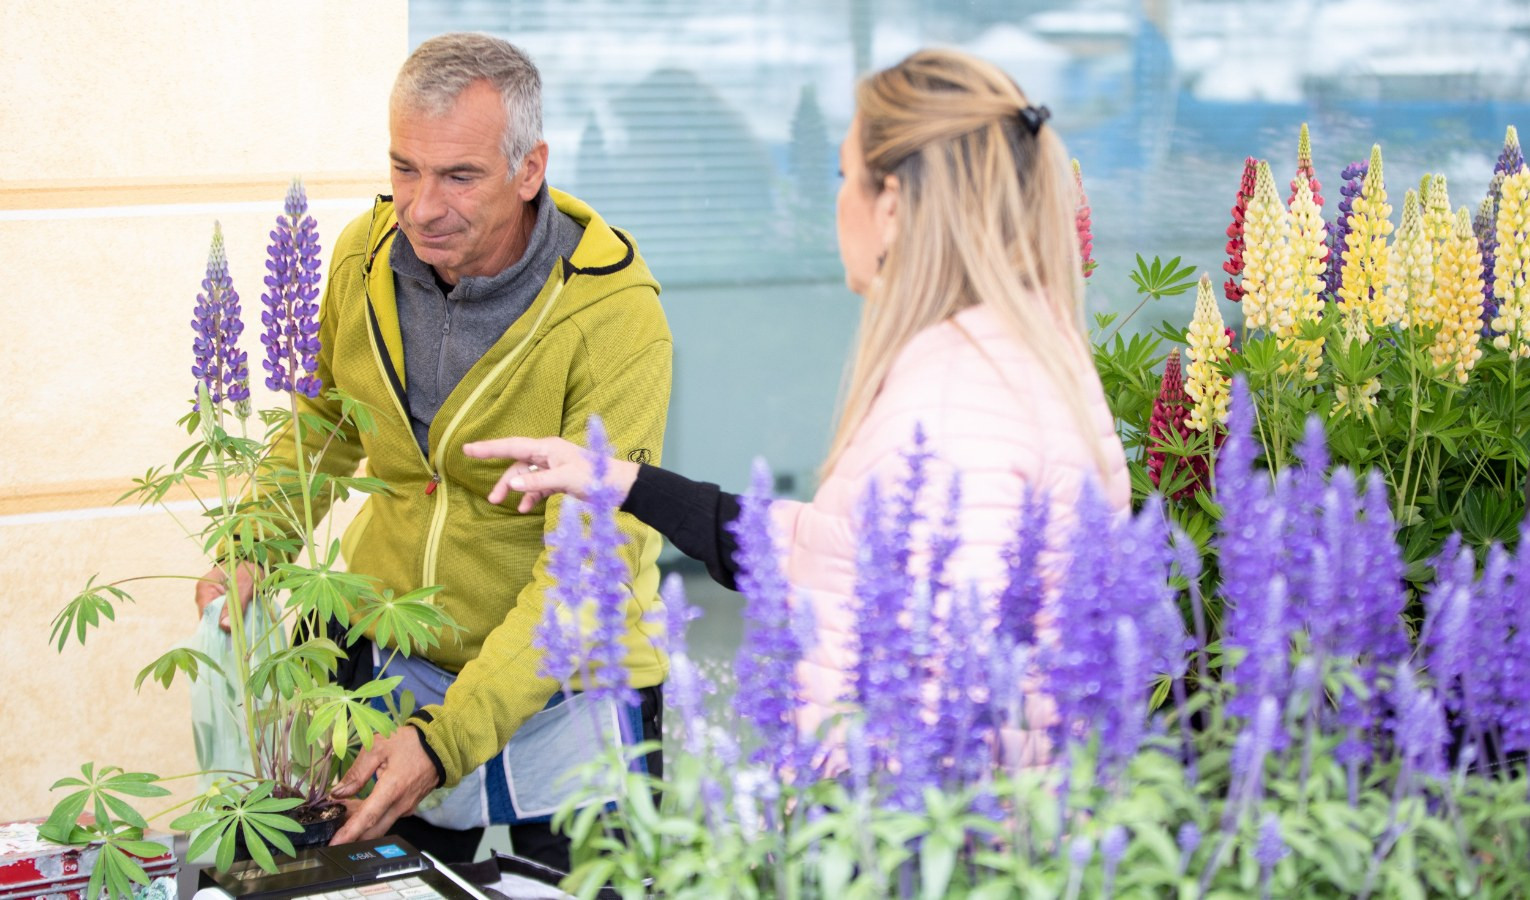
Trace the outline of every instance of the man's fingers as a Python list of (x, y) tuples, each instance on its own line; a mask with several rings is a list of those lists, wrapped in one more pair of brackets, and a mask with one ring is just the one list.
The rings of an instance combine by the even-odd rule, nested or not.
[(351, 799), (342, 801), (347, 812), (346, 821), (330, 841), (331, 846), (350, 842), (361, 839), (358, 834), (362, 828), (361, 812), (365, 805), (365, 801)]
[(381, 766), (383, 759), (376, 751), (363, 751), (346, 775), (331, 792), (331, 796), (340, 799), (351, 798), (365, 784), (369, 781)]

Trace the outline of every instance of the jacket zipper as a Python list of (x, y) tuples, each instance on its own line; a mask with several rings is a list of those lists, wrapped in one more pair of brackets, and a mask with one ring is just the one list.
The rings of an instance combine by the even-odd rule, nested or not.
[(438, 348), (438, 366), (436, 376), (436, 389), (439, 402), (445, 402), (445, 395), (441, 392), (446, 373), (446, 355), (450, 338), (451, 321), (454, 308), (454, 303), (443, 296), (444, 316), (440, 334), (440, 342)]
[[(540, 330), (567, 282), (560, 279), (532, 327), (524, 338), (479, 381), (443, 430), (436, 447), (449, 447), (459, 427), (493, 382), (523, 353)], [(445, 524), (449, 493), (445, 488), (442, 472), (426, 463), (433, 480), (424, 493), (428, 495), (436, 494), (438, 484), (440, 488), (425, 545), (421, 587), (435, 585), (441, 538)]]

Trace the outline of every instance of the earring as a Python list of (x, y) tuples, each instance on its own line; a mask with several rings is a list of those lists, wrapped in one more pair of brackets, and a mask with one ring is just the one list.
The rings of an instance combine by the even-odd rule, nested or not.
[(877, 270), (879, 272), (881, 271), (887, 255), (885, 251), (878, 255), (876, 260)]

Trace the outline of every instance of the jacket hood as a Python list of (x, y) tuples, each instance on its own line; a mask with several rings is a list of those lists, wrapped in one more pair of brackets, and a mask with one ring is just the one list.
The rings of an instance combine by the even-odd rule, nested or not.
[[(574, 196), (548, 186), (556, 208), (581, 225), (585, 231), (574, 252), (548, 273), (542, 291), (512, 330), (531, 322), (538, 335), (608, 296), (635, 286), (659, 291), (659, 285), (629, 235), (609, 225), (590, 205)], [(382, 195), (370, 215), (362, 253), (363, 275), (381, 338), (395, 371), (402, 377), (404, 358), (392, 271), (385, 261), (398, 232), (397, 217), (391, 196)], [(357, 221), (342, 234), (336, 256), (337, 260), (347, 255), (347, 242), (360, 234)]]

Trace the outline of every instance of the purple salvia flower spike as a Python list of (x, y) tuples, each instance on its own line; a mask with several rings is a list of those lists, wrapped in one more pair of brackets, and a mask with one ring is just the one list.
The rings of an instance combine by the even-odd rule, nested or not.
[(663, 605), (662, 613), (653, 616), (654, 622), (663, 628), (663, 648), (666, 653), (684, 653), (688, 651), (687, 631), (691, 622), (703, 617), (703, 610), (689, 604), (685, 593), (683, 580), (678, 573), (669, 573), (661, 584), (660, 594)]
[(1042, 666), (1047, 692), (1056, 702), (1059, 711), (1052, 738), (1059, 747), (1077, 736), (1080, 728), (1085, 735), (1104, 725), (1114, 711), (1115, 697), (1106, 689), (1114, 650), (1115, 595), (1111, 588), (1111, 572), (1119, 567), (1112, 539), (1112, 514), (1092, 479), (1084, 480), (1075, 507), (1076, 525), (1068, 541), (1069, 561), (1056, 594), (1048, 599), (1048, 610), (1055, 625), (1055, 638), (1045, 649)]
[(946, 667), (940, 680), (944, 687), (945, 697), (936, 708), (935, 733), (927, 736), (913, 752), (931, 753), (934, 761), (950, 759), (951, 768), (948, 786), (956, 791), (983, 781), (992, 768), (993, 758), (990, 748), (998, 741), (995, 729), (996, 716), (982, 700), (993, 701), (989, 689), (989, 674), (998, 664), (994, 657), (993, 637), (985, 626), (983, 595), (975, 585), (952, 596), (943, 630), (944, 645), (942, 654)]
[(320, 270), (317, 224), (308, 211), (306, 195), (299, 179), (294, 181), (286, 197), (283, 215), (278, 217), (277, 226), (270, 234), (266, 266), (269, 272), (264, 281), (268, 289), (262, 296), (264, 306), (262, 343), (266, 348), (267, 387), (274, 391), (295, 392), (311, 398), (317, 397), (321, 388), (316, 372), (319, 347), (317, 322)]
[(1430, 693), (1419, 686), (1411, 665), (1406, 663), (1396, 669), (1391, 697), (1393, 711), (1392, 730), (1395, 747), (1402, 762), (1414, 770), (1431, 778), (1439, 779), (1446, 776), (1444, 750), (1449, 739), (1442, 709), (1438, 700)]
[(745, 597), (743, 637), (736, 659), (738, 710), (753, 726), (760, 743), (753, 757), (755, 762), (768, 763), (779, 776), (789, 771), (801, 773), (809, 762), (808, 749), (803, 746), (793, 715), (800, 704), (794, 671), (803, 651), (793, 627), (791, 591), (780, 567), (780, 557), (770, 511), (773, 478), (764, 460), (755, 460), (750, 489), (741, 499), (740, 517), (729, 527), (737, 538), (738, 588)]
[(609, 460), (613, 453), (600, 417), (592, 414), (587, 425), (589, 448), (585, 451), (592, 468), (591, 482), (586, 491), (586, 505), (589, 516), (589, 595), (595, 605), (593, 630), (588, 658), (596, 683), (585, 687), (593, 699), (610, 698), (623, 706), (638, 703), (637, 692), (631, 687), (625, 664), (625, 643), (627, 611), (630, 594), (630, 571), (620, 555), (620, 548), (628, 542), (616, 523), (620, 504), (619, 490), (609, 482)]
[(1129, 834), (1123, 826), (1118, 824), (1109, 826), (1102, 837), (1100, 847), (1104, 865), (1103, 880), (1103, 897), (1108, 898), (1113, 896), (1114, 879), (1119, 865), (1124, 857), (1129, 840)]
[(1189, 865), (1201, 843), (1202, 835), (1199, 827), (1194, 821), (1186, 821), (1179, 828), (1176, 835), (1176, 843), (1180, 853), (1178, 867), (1178, 875), (1183, 876), (1189, 869)]
[(1018, 643), (1033, 645), (1036, 641), (1035, 620), (1044, 602), (1045, 586), (1040, 557), (1046, 546), (1046, 537), (1051, 506), (1044, 493), (1027, 484), (1023, 488), (1019, 522), (1014, 539), (1002, 552), (1007, 570), (1006, 584), (998, 600), (999, 633)]
[(947, 577), (947, 567), (950, 559), (959, 548), (961, 543), (958, 522), (958, 516), (961, 504), (961, 482), (959, 473), (953, 472), (948, 483), (945, 509), (938, 529), (930, 538), (930, 564), (927, 578), (932, 596), (938, 597), (954, 590)]
[(534, 644), (543, 654), (538, 673), (566, 684), (579, 668), (582, 659), (581, 608), (586, 594), (584, 564), (588, 551), (583, 524), (583, 502), (566, 495), (557, 502), (557, 520), (549, 542), (548, 572), (552, 582), (546, 593), (545, 610), (534, 635)]
[(1279, 726), (1279, 705), (1276, 697), (1267, 695), (1259, 699), (1257, 711), (1244, 733), (1240, 734), (1231, 763), (1234, 797), (1241, 798), (1240, 803), (1229, 802), (1228, 810), (1235, 821), (1242, 804), (1256, 803), (1262, 793), (1263, 775), (1266, 760), (1273, 750), (1281, 732)]
[(704, 698), (715, 690), (713, 686), (698, 670), (684, 651), (671, 653), (666, 693), (678, 716), (683, 735), (682, 744), (687, 754), (697, 759), (706, 753), (706, 724), (704, 714)]
[(1261, 881), (1265, 885), (1264, 896), (1269, 897), (1269, 881), (1271, 872), (1276, 865), (1290, 853), (1282, 838), (1279, 820), (1275, 813), (1266, 811), (1262, 817), (1255, 852), (1255, 857), (1261, 869)]
[(1503, 590), (1506, 608), (1505, 617), (1514, 629), (1503, 652), (1502, 678), (1507, 689), (1505, 700), (1509, 708), (1500, 724), (1502, 739), (1507, 750), (1530, 750), (1530, 534), (1530, 519), (1521, 526), (1519, 547), (1508, 568), (1508, 576)]
[(1148, 681), (1147, 670), (1142, 657), (1142, 637), (1130, 616), (1119, 616), (1115, 624), (1115, 652), (1118, 673), (1116, 679), (1118, 714), (1114, 734), (1101, 736), (1101, 770), (1119, 775), (1123, 774), (1126, 765), (1140, 748), (1147, 716), (1146, 699)]
[(239, 297), (230, 279), (224, 241), (219, 224), (215, 222), (205, 275), (191, 323), (195, 336), (193, 344), (194, 362), (192, 372), (199, 385), (205, 387), (209, 400), (215, 407), (227, 400), (239, 404), (241, 416), (247, 415), (249, 397), (247, 355), (237, 347), (243, 328)]

